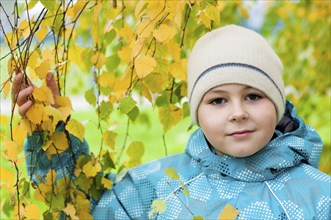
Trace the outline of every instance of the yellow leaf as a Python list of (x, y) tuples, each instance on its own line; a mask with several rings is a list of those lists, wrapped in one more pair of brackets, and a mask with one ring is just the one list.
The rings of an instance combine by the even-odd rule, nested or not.
[(36, 32), (36, 37), (39, 41), (43, 41), (48, 33), (48, 30), (46, 26), (44, 25), (42, 25), (40, 29)]
[(36, 67), (37, 67), (41, 64), (40, 63), (39, 59), (41, 55), (40, 55), (39, 51), (35, 50), (37, 51), (34, 51), (34, 52), (30, 54), (29, 61), (27, 64), (27, 66), (32, 76), (31, 78), (36, 78), (37, 76), (35, 71)]
[(13, 35), (13, 32), (10, 32), (6, 34), (7, 39), (9, 39), (10, 49), (14, 50), (16, 48), (17, 44), (17, 37), (14, 33)]
[(15, 65), (16, 67), (15, 61), (12, 57), (8, 59), (7, 68), (8, 74), (11, 75), (15, 70)]
[(43, 61), (39, 66), (35, 68), (35, 71), (39, 78), (41, 79), (45, 79), (47, 74), (50, 70), (50, 61), (51, 60), (47, 59)]
[(97, 161), (94, 166), (92, 163), (92, 161), (90, 161), (84, 165), (82, 171), (83, 169), (83, 171), (86, 175), (88, 177), (95, 177), (97, 173), (101, 171), (101, 166)]
[(33, 92), (32, 94), (35, 100), (35, 101), (46, 104), (51, 104), (52, 106), (55, 102), (54, 103), (54, 98), (52, 93), (50, 89), (45, 85), (44, 85), (39, 88), (34, 88)]
[(141, 15), (145, 12), (144, 7), (145, 7), (147, 3), (144, 1), (138, 1), (138, 2), (135, 8), (135, 17), (138, 19), (140, 19)]
[(27, 20), (22, 20), (20, 24), (18, 30), (19, 28), (19, 31), (24, 38), (25, 39), (30, 35), (30, 31), (29, 24)]
[(178, 123), (181, 119), (183, 114), (182, 109), (179, 108), (175, 105), (171, 104), (169, 105), (164, 107), (160, 107), (159, 110), (159, 118), (161, 123), (162, 123), (164, 130), (164, 132), (166, 132), (173, 126)]
[(219, 220), (228, 219), (226, 220), (236, 219), (236, 217), (239, 213), (240, 211), (238, 210), (230, 204), (227, 204), (223, 209), (221, 213), (218, 217), (218, 220)]
[(159, 27), (155, 32), (154, 30), (154, 36), (157, 41), (162, 42), (163, 42), (169, 39), (172, 39), (176, 33), (176, 29), (175, 28), (163, 23)]
[(110, 88), (114, 86), (113, 85), (115, 80), (115, 75), (112, 73), (108, 72), (104, 72), (99, 76), (98, 80), (98, 84), (102, 87), (106, 88)]
[(68, 9), (66, 14), (72, 18), (72, 19), (76, 18), (77, 14), (82, 10), (84, 5), (85, 5), (85, 1), (79, 0), (73, 5), (73, 6)]
[(5, 100), (8, 95), (10, 91), (10, 81), (9, 80), (5, 82), (3, 88), (3, 92), (4, 98)]
[(24, 142), (26, 138), (26, 132), (23, 125), (21, 124), (17, 124), (19, 125), (14, 125), (12, 129), (13, 139), (14, 142), (19, 146), (23, 146)]
[(40, 104), (34, 103), (28, 111), (27, 110), (26, 116), (29, 120), (35, 124), (40, 124), (43, 118), (44, 108), (45, 107), (41, 104)]
[(85, 70), (86, 66), (84, 62), (83, 56), (87, 54), (88, 52), (88, 51), (81, 47), (75, 44), (76, 45), (69, 45), (71, 46), (69, 52), (68, 57), (68, 61), (69, 59), (71, 63), (75, 63), (78, 66), (83, 70)]
[(166, 5), (167, 9), (169, 12), (170, 13), (168, 17), (169, 19), (170, 20), (174, 22), (177, 26), (179, 29), (181, 26), (183, 13), (182, 13), (186, 4), (186, 2), (184, 1), (168, 1)]
[(90, 20), (87, 22), (91, 23), (88, 25), (91, 25), (91, 31), (90, 31), (94, 44), (96, 44), (96, 45), (100, 43), (100, 30), (101, 28), (99, 24), (98, 26), (99, 22), (94, 22)]
[(59, 153), (66, 150), (69, 146), (68, 140), (66, 134), (63, 132), (53, 132), (55, 133), (51, 136), (51, 140), (55, 146), (55, 147), (59, 152)]
[(65, 127), (67, 131), (79, 139), (83, 142), (84, 138), (85, 129), (83, 125), (78, 121), (74, 119), (71, 119), (67, 124)]
[(69, 117), (71, 112), (71, 108), (69, 107), (59, 107), (58, 110), (61, 114), (61, 118), (62, 116), (61, 120), (65, 122), (68, 118)]
[(69, 97), (65, 96), (57, 96), (55, 102), (58, 106), (63, 107), (70, 107), (68, 108), (72, 109), (72, 105), (70, 100)]
[(40, 207), (38, 205), (34, 204), (28, 204), (25, 208), (25, 217), (28, 219), (40, 219)]
[(160, 13), (164, 10), (163, 8), (165, 3), (160, 3), (160, 1), (148, 1), (148, 6), (147, 4), (146, 12), (150, 19), (153, 20), (158, 16), (160, 16)]
[(148, 19), (144, 19), (141, 23), (138, 24), (137, 29), (138, 38), (145, 38), (149, 36), (152, 32), (154, 28), (154, 22), (152, 20)]
[(99, 1), (97, 1), (97, 5), (96, 3), (95, 7), (93, 7), (93, 13), (94, 17), (93, 15), (93, 20), (94, 22), (98, 22), (98, 17), (100, 14), (100, 12), (102, 8), (102, 3)]
[(148, 88), (142, 83), (141, 85), (142, 95), (146, 98), (152, 103), (153, 101), (153, 99)]
[(91, 57), (91, 61), (96, 67), (97, 68), (99, 69), (100, 68), (105, 64), (106, 60), (106, 58), (104, 54), (100, 52), (95, 54)]
[(186, 71), (187, 59), (183, 59), (179, 61), (171, 64), (169, 70), (170, 74), (174, 77), (181, 80), (186, 81)]
[(9, 121), (8, 116), (4, 115), (0, 115), (0, 124), (3, 125), (9, 125)]
[(57, 172), (55, 170), (51, 169), (50, 169), (46, 175), (45, 182), (44, 182), (45, 184), (44, 185), (50, 188), (47, 189), (49, 190), (45, 190), (42, 192), (46, 192), (52, 189), (52, 183), (53, 185), (55, 178), (56, 180)]
[(249, 18), (249, 14), (247, 10), (248, 9), (243, 8), (245, 7), (240, 7), (240, 14), (244, 19), (248, 19)]
[(124, 46), (117, 52), (119, 57), (120, 57), (123, 62), (127, 63), (131, 61), (132, 55), (132, 49), (130, 45), (125, 45), (127, 46)]
[(203, 11), (202, 13), (200, 13), (199, 17), (202, 23), (209, 29), (211, 29), (211, 21), (206, 15)]
[(166, 167), (165, 172), (168, 177), (170, 177), (170, 179), (176, 180), (180, 180), (180, 178), (177, 172), (174, 168), (167, 168)]
[(103, 176), (101, 182), (104, 187), (108, 189), (112, 189), (112, 181), (104, 177)]
[[(61, 119), (62, 121), (62, 114), (58, 109), (51, 106), (46, 106), (45, 109), (45, 113), (47, 117), (49, 117), (50, 120), (51, 118), (51, 124), (52, 128), (50, 129), (46, 129), (52, 133), (55, 131), (56, 126)], [(43, 123), (44, 125), (44, 122)]]
[(66, 208), (63, 209), (63, 210), (68, 217), (69, 215), (71, 219), (78, 219), (78, 217), (76, 215), (76, 210), (74, 206), (70, 203), (68, 203), (66, 207)]
[(144, 56), (140, 58), (135, 60), (135, 66), (137, 74), (139, 78), (143, 78), (150, 74), (153, 71), (157, 64), (154, 58), (152, 57), (146, 56)]
[(16, 178), (13, 172), (9, 170), (8, 170), (1, 166), (0, 169), (0, 184), (1, 188), (5, 188), (6, 189), (10, 192), (11, 192), (15, 189), (14, 186), (15, 178)]
[(130, 28), (127, 26), (123, 27), (119, 32), (119, 34), (123, 39), (123, 40), (127, 42), (131, 42), (134, 38), (134, 34), (131, 29), (132, 28)]
[(157, 199), (153, 201), (151, 207), (152, 208), (148, 215), (149, 219), (151, 219), (154, 213), (155, 214), (159, 214), (165, 211), (167, 206), (166, 205), (166, 200)]
[(180, 58), (180, 54), (181, 50), (180, 45), (173, 41), (168, 41), (167, 44), (167, 54), (168, 54), (175, 60), (173, 61), (178, 61)]
[(42, 50), (41, 54), (42, 60), (50, 60), (48, 61), (54, 60), (54, 58), (55, 50), (53, 49), (46, 49)]
[(131, 55), (131, 59), (137, 57), (137, 56), (140, 52), (143, 46), (144, 42), (144, 40), (140, 39), (137, 40), (131, 43), (131, 49), (132, 47)]
[(91, 217), (90, 210), (90, 203), (88, 199), (85, 199), (81, 197), (77, 197), (76, 201), (78, 205), (79, 203), (80, 205), (81, 206), (77, 207), (77, 214), (79, 219), (89, 220), (93, 220), (94, 219), (92, 215)]
[(220, 11), (213, 5), (208, 5), (205, 12), (207, 17), (212, 20), (214, 21), (217, 26), (220, 24)]
[(112, 149), (114, 149), (115, 145), (115, 140), (116, 134), (114, 132), (110, 131), (106, 131), (102, 134), (102, 138), (105, 144), (106, 145), (110, 147)]
[(30, 121), (27, 117), (24, 117), (22, 121), (22, 124), (28, 134), (31, 136), (34, 130), (35, 131), (36, 129), (36, 125)]
[[(116, 98), (117, 100), (121, 99), (128, 89), (129, 89), (130, 85), (130, 77), (126, 77), (127, 75), (127, 73), (126, 73), (122, 76), (120, 76), (115, 79), (114, 87), (113, 89), (116, 94)], [(130, 71), (128, 67), (126, 72), (129, 71)]]

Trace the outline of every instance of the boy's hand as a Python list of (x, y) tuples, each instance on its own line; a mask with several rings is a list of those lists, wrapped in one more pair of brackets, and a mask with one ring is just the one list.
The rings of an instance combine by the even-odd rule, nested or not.
[[(12, 91), (12, 101), (15, 102), (16, 100), (16, 103), (19, 107), (18, 111), (22, 118), (23, 117), (24, 117), (29, 109), (32, 105), (32, 101), (27, 98), (32, 94), (34, 85), (30, 83), (27, 85), (22, 81), (24, 76), (20, 73), (18, 73), (14, 78), (13, 82)], [(46, 77), (46, 81), (47, 87), (52, 91), (55, 101), (55, 97), (59, 95), (59, 91), (57, 87), (56, 82), (52, 73), (48, 73)]]

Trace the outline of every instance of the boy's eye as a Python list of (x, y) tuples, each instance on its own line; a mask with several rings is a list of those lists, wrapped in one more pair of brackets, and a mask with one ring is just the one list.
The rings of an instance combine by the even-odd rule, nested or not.
[(262, 96), (255, 94), (251, 94), (247, 95), (246, 99), (249, 101), (256, 101), (262, 98)]
[(226, 102), (227, 101), (223, 98), (215, 98), (217, 99), (213, 99), (210, 103), (215, 105), (220, 104), (222, 104)]

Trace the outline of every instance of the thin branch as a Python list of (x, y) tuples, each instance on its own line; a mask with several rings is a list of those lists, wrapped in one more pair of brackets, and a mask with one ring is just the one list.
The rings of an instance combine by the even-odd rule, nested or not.
[(128, 118), (127, 123), (126, 132), (123, 144), (120, 152), (118, 156), (115, 164), (117, 165), (119, 162), (121, 158), (123, 153), (126, 146), (127, 139), (129, 135), (130, 119), (131, 118)]
[(165, 134), (162, 135), (162, 136), (165, 153), (165, 156), (168, 156), (167, 147), (165, 138)]

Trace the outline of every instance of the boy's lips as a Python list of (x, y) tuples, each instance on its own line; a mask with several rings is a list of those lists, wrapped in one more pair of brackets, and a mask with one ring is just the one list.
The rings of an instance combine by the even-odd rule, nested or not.
[(253, 133), (255, 131), (253, 130), (238, 130), (240, 131), (235, 131), (228, 134), (228, 136), (235, 137), (245, 137)]

